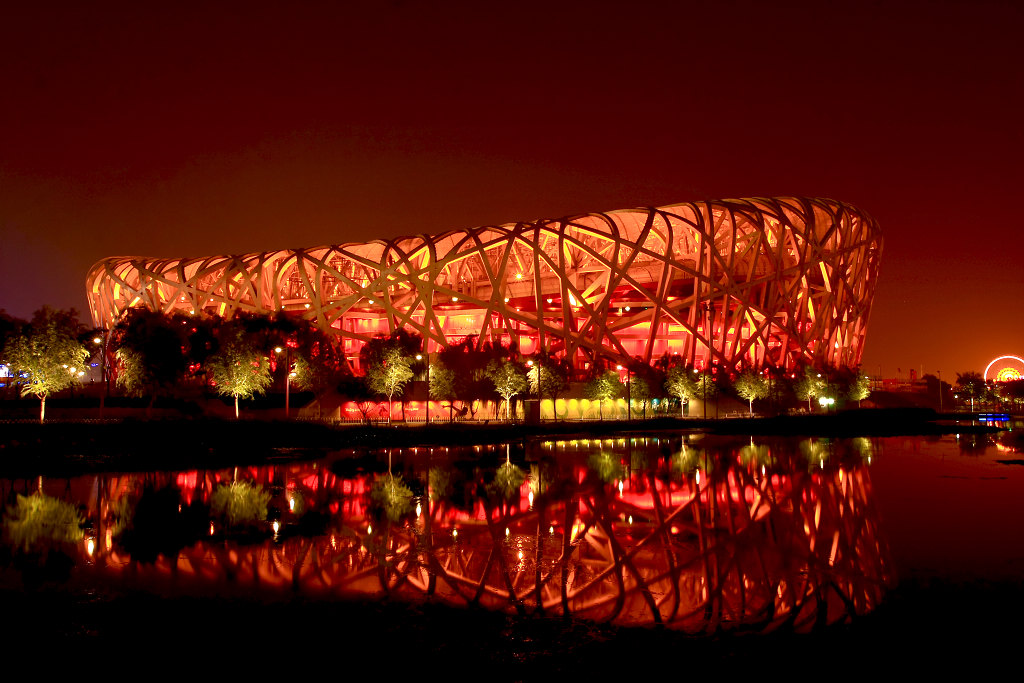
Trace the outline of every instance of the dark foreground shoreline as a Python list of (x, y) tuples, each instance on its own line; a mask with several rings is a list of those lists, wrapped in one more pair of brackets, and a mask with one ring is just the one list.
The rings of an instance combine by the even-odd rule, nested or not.
[(628, 421), (546, 422), (540, 424), (470, 423), (399, 423), (368, 426), (299, 421), (193, 419), (49, 422), (44, 424), (23, 421), (0, 423), (0, 477), (63, 476), (102, 471), (148, 471), (168, 469), (223, 467), (316, 458), (344, 449), (355, 448), (494, 444), (536, 437), (591, 438), (615, 435), (649, 435), (665, 432), (695, 431), (721, 435), (850, 437), (861, 436), (933, 435), (998, 431), (995, 427), (974, 423), (968, 414), (939, 415), (930, 410), (914, 409), (850, 410), (829, 415), (807, 415), (714, 420), (667, 418)]

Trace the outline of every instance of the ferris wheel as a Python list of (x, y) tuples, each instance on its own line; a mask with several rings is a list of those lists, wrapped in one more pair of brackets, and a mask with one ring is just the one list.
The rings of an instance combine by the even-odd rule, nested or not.
[(984, 376), (985, 381), (992, 379), (996, 382), (1008, 382), (1018, 380), (1024, 378), (1024, 358), (1012, 355), (1005, 355), (992, 360), (985, 369)]

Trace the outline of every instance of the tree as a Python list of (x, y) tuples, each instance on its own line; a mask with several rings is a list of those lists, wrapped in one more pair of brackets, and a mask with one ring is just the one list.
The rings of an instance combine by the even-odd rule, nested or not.
[(738, 395), (742, 398), (748, 400), (748, 407), (749, 413), (752, 417), (752, 404), (753, 400), (763, 398), (767, 396), (769, 391), (768, 383), (765, 377), (761, 374), (749, 368), (739, 375), (734, 383), (734, 387)]
[(412, 378), (414, 374), (411, 368), (412, 357), (405, 354), (400, 344), (391, 344), (382, 349), (374, 358), (371, 365), (367, 369), (366, 378), (368, 387), (374, 392), (388, 397), (388, 420), (390, 423), (393, 398), (395, 393), (400, 393)]
[(301, 389), (312, 391), (318, 395), (337, 384), (348, 373), (343, 353), (334, 340), (311, 323), (299, 328), (292, 339), (286, 340), (285, 344), (290, 350), (289, 354), (293, 367), (284, 369), (287, 373), (291, 369), (292, 382)]
[(1015, 409), (1019, 407), (1024, 401), (1024, 379), (1018, 379), (1002, 383), (1000, 390), (1000, 395), (1002, 399), (1009, 401), (1014, 405)]
[(631, 403), (635, 400), (639, 402), (645, 418), (646, 416), (646, 408), (651, 396), (651, 390), (647, 380), (642, 375), (632, 376), (632, 378), (629, 383), (628, 390), (629, 394), (628, 399)]
[(697, 387), (692, 375), (684, 365), (676, 365), (669, 368), (664, 386), (665, 390), (671, 395), (680, 399), (680, 416), (683, 416), (684, 406), (689, 399), (697, 394)]
[(508, 420), (512, 422), (511, 403), (511, 398), (520, 393), (526, 392), (529, 388), (529, 383), (524, 368), (520, 363), (507, 359), (493, 360), (487, 366), (486, 374), (493, 384), (496, 392), (506, 401), (506, 412)]
[[(871, 380), (869, 376), (862, 372), (858, 371), (850, 381), (847, 393), (848, 398), (857, 401), (859, 407), (862, 400), (868, 398), (871, 392), (870, 388), (871, 384)], [(941, 385), (939, 389), (941, 392)]]
[(694, 376), (694, 387), (695, 385), (694, 397), (699, 398), (704, 406), (704, 416), (706, 419), (706, 406), (709, 400), (717, 397), (719, 389), (715, 374), (706, 369)]
[(462, 402), (471, 415), (475, 415), (478, 403), (485, 400), (494, 399), (493, 383), (487, 375), (487, 367), (492, 361), (513, 360), (519, 358), (518, 347), (514, 344), (506, 345), (486, 341), (479, 344), (476, 335), (469, 335), (460, 342), (438, 352), (438, 360), (455, 373), (455, 397)]
[(256, 347), (255, 342), (246, 336), (243, 326), (232, 321), (222, 328), (222, 336), (218, 350), (209, 357), (208, 364), (214, 385), (220, 395), (234, 396), (236, 420), (239, 418), (239, 398), (247, 399), (265, 392), (272, 382), (268, 358)]
[(808, 400), (808, 411), (811, 412), (811, 399), (821, 397), (824, 395), (827, 385), (826, 381), (819, 372), (810, 366), (806, 366), (794, 384), (794, 392), (799, 401)]
[(977, 372), (971, 371), (957, 374), (957, 393), (966, 399), (970, 399), (972, 413), (974, 409), (974, 401), (983, 397), (987, 393), (987, 388), (983, 376)]
[(367, 385), (366, 378), (352, 375), (346, 375), (342, 377), (337, 386), (338, 393), (346, 397), (350, 400), (355, 403), (362, 416), (364, 421), (368, 422), (370, 418), (370, 412), (376, 404), (374, 400), (375, 394), (371, 391)]
[(188, 369), (185, 351), (188, 320), (180, 316), (169, 316), (142, 308), (130, 309), (124, 320), (118, 324), (112, 334), (115, 356), (118, 362), (117, 383), (128, 395), (141, 396), (149, 395), (148, 416), (158, 395), (169, 391), (180, 382)]
[(48, 395), (72, 386), (84, 372), (83, 367), (90, 353), (78, 340), (81, 327), (74, 310), (61, 311), (45, 307), (35, 313), (31, 322), (10, 334), (4, 349), (4, 358), (15, 376), (23, 372), (26, 376), (22, 381), (21, 395), (35, 394), (40, 400), (40, 424), (45, 420), (45, 403)]
[(449, 420), (451, 423), (454, 419), (454, 402), (456, 395), (456, 388), (455, 373), (446, 367), (441, 363), (435, 363), (430, 365), (428, 392), (429, 397), (449, 402), (450, 415)]
[(558, 395), (568, 389), (568, 371), (564, 363), (543, 353), (528, 362), (529, 369), (527, 373), (531, 391), (540, 399), (549, 396), (552, 400), (554, 413), (554, 404)]
[(599, 401), (599, 416), (603, 421), (603, 402), (620, 396), (624, 391), (624, 387), (620, 380), (617, 372), (609, 370), (595, 376), (583, 389), (588, 398)]

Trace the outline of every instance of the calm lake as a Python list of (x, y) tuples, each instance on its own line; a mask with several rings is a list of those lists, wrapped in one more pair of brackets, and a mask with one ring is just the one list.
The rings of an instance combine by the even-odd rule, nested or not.
[[(494, 614), (511, 624), (559, 617), (560, 637), (579, 624), (653, 628), (689, 638), (719, 639), (728, 634), (834, 633), (872, 619), (905, 586), (1019, 586), (1024, 572), (1024, 525), (1018, 522), (1024, 498), (1024, 457), (1015, 449), (1014, 431), (997, 434), (838, 439), (665, 434), (604, 439), (536, 440), (493, 446), (342, 451), (319, 460), (256, 467), (0, 480), (5, 509), (0, 578), (6, 595), (76, 596), (90, 604), (127, 597), (166, 609), (168, 597), (196, 606), (210, 598), (273, 606), (300, 604), (305, 619), (317, 604), (400, 603), (419, 617), (434, 604), (469, 609), (469, 615)], [(85, 637), (109, 634), (102, 618), (85, 626)], [(948, 628), (973, 629), (958, 611)]]

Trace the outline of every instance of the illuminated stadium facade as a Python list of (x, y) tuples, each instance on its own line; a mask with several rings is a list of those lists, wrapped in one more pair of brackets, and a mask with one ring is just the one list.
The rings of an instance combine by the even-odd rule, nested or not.
[(449, 231), (442, 234), (241, 255), (172, 259), (111, 256), (92, 266), (87, 277), (88, 298), (95, 324), (110, 327), (131, 307), (144, 306), (157, 311), (230, 316), (237, 311), (272, 313), (280, 311), (306, 318), (339, 336), (347, 358), (356, 365), (362, 344), (373, 337), (403, 327), (422, 336), (430, 353), (476, 334), (476, 339), (516, 343), (525, 355), (544, 349), (557, 356), (570, 358), (577, 369), (638, 358), (648, 363), (664, 354), (678, 355), (697, 368), (713, 363), (729, 370), (767, 365), (790, 368), (803, 363), (853, 367), (860, 363), (882, 245), (881, 231), (870, 216), (850, 205), (828, 199), (776, 198), (706, 201)]

